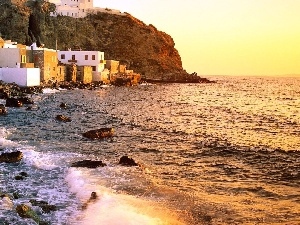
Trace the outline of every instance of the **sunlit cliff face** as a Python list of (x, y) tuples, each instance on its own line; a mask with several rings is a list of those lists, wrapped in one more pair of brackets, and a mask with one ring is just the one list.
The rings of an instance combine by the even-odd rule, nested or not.
[(300, 1), (288, 0), (284, 2), (277, 0), (273, 1), (267, 0), (258, 1), (245, 0), (241, 1), (237, 0), (224, 1), (220, 0), (204, 1), (195, 1), (191, 0), (183, 1), (160, 1), (156, 0), (144, 1), (142, 5), (138, 0), (112, 0), (108, 2), (95, 0), (95, 5), (116, 8), (130, 13), (148, 24), (151, 23), (159, 29), (168, 33), (173, 37), (177, 48), (183, 60), (183, 66), (189, 72), (198, 72), (198, 74), (211, 75), (275, 75), (300, 74), (299, 64), (298, 60), (300, 57), (300, 47), (298, 43), (300, 36), (299, 28), (300, 20), (298, 10), (300, 7)]

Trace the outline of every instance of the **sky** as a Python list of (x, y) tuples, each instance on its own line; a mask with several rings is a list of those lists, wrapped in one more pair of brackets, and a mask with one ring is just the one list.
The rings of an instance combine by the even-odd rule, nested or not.
[(183, 0), (94, 0), (94, 6), (99, 7), (117, 9), (123, 12), (127, 12), (147, 24), (152, 24), (158, 29), (170, 35), (174, 39), (175, 47), (179, 52), (183, 63), (183, 67), (188, 73), (196, 72), (200, 75), (266, 75), (270, 76), (277, 75), (300, 75), (300, 0)]

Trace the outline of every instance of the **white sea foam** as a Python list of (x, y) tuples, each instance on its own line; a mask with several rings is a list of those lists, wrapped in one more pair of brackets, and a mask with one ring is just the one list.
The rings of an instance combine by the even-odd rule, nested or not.
[(55, 164), (53, 155), (43, 153), (35, 151), (33, 148), (26, 147), (28, 148), (22, 150), (23, 154), (24, 155), (23, 160), (26, 164), (30, 165), (39, 169), (47, 170), (51, 170), (59, 166), (56, 164)]
[(6, 139), (7, 137), (10, 133), (8, 130), (2, 127), (1, 129), (0, 127), (0, 148), (5, 148), (14, 147), (18, 146), (18, 144), (12, 141)]
[[(183, 224), (178, 222), (175, 217), (166, 214), (162, 207), (157, 203), (150, 200), (138, 198), (133, 196), (123, 194), (114, 192), (113, 190), (100, 185), (96, 182), (94, 178), (90, 176), (89, 172), (85, 169), (69, 168), (66, 180), (70, 187), (70, 191), (74, 193), (80, 201), (83, 207), (81, 211), (75, 216), (76, 220), (72, 221), (72, 224), (88, 225), (92, 224), (127, 225), (158, 225)], [(91, 199), (90, 197), (92, 192), (97, 192), (97, 199)]]
[(58, 89), (44, 88), (43, 91), (44, 94), (48, 94), (60, 92), (60, 90), (64, 90), (62, 89)]

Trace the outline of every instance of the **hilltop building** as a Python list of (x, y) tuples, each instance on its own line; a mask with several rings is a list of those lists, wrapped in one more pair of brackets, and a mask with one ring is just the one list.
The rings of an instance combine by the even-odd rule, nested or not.
[(121, 14), (122, 13), (118, 10), (104, 8), (94, 7), (94, 1), (92, 0), (47, 0), (50, 2), (55, 4), (56, 6), (56, 12), (51, 14), (51, 16), (59, 16), (57, 15), (64, 16), (68, 16), (76, 18), (86, 17), (87, 13), (95, 13), (99, 11), (104, 12), (117, 14)]

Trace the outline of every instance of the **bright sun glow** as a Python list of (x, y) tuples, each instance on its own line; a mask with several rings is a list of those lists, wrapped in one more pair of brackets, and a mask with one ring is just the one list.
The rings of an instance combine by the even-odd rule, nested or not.
[(152, 24), (161, 30), (171, 35), (182, 58), (184, 68), (189, 72), (197, 72), (201, 75), (215, 75), (219, 74), (236, 75), (289, 75), (300, 74), (300, 18), (299, 14), (300, 6), (300, 1), (290, 0), (262, 0), (258, 1), (248, 0), (230, 0), (226, 1), (220, 0), (200, 1), (190, 0), (183, 1), (171, 0), (145, 0), (141, 1), (135, 0), (112, 0), (108, 1), (94, 0), (94, 5), (100, 7), (106, 7), (116, 9), (130, 13), (147, 24)]

